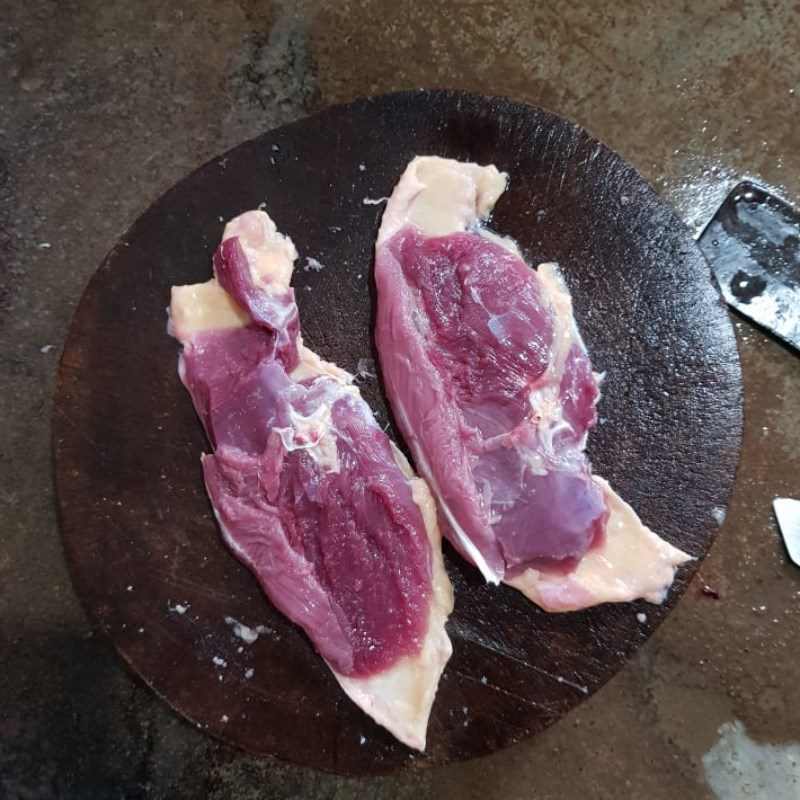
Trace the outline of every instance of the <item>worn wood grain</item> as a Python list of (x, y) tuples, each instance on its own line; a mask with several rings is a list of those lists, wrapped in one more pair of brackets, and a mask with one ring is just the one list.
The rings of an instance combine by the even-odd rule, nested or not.
[[(211, 161), (167, 192), (126, 233), (94, 275), (78, 307), (63, 354), (53, 416), (56, 485), (63, 541), (76, 588), (85, 605), (133, 669), (180, 714), (221, 739), (248, 751), (343, 774), (364, 775), (436, 765), (489, 753), (551, 725), (607, 681), (646, 640), (674, 604), (709, 546), (727, 502), (741, 442), (741, 376), (733, 333), (707, 265), (682, 222), (630, 165), (575, 124), (529, 105), (461, 93), (414, 92), (355, 102), (265, 134)], [(590, 438), (589, 452), (596, 467), (659, 533), (699, 558), (681, 572), (668, 602), (657, 608), (639, 603), (561, 615), (546, 615), (508, 587), (490, 587), (447, 546), (445, 556), (456, 591), (456, 609), (448, 627), (455, 647), (432, 712), (427, 754), (412, 754), (347, 701), (303, 634), (273, 609), (251, 575), (223, 547), (202, 485), (199, 454), (209, 447), (176, 372), (177, 344), (165, 334), (169, 286), (206, 280), (225, 219), (265, 202), (279, 229), (292, 236), (302, 257), (295, 278), (305, 339), (315, 351), (353, 371), (362, 357), (375, 357), (371, 330), (375, 308), (371, 253), (383, 205), (363, 201), (388, 196), (409, 158), (420, 152), (494, 163), (512, 177), (493, 217), (492, 227), (516, 238), (531, 261), (554, 260), (563, 264), (578, 319), (596, 368), (606, 372), (599, 425)], [(365, 379), (361, 389), (383, 423), (392, 423), (379, 380)], [(236, 637), (226, 617), (266, 628), (252, 645)], [(325, 269), (303, 271), (304, 257), (316, 258)]]

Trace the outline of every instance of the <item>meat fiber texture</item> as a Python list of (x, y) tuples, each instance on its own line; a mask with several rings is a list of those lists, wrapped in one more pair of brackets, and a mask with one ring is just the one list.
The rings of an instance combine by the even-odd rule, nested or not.
[(215, 278), (201, 285), (173, 287), (169, 331), (184, 344), (178, 370), (215, 451), (201, 459), (205, 482), (225, 543), (251, 569), (276, 607), (305, 630), (347, 694), (365, 711), (407, 745), (424, 750), (427, 723), (438, 681), (452, 648), (443, 626), (453, 606), (452, 589), (443, 566), (434, 502), (424, 481), (418, 479), (378, 425), (348, 373), (320, 359), (302, 344), (293, 290), (289, 284), (297, 251), (263, 211), (251, 211), (229, 222), (214, 258)]
[(437, 498), (444, 533), (463, 556), (477, 566), (489, 582), (508, 582), (547, 611), (568, 611), (601, 603), (641, 598), (659, 604), (674, 580), (675, 568), (690, 557), (650, 531), (603, 479), (593, 475), (585, 451), (588, 431), (595, 425), (599, 383), (573, 317), (570, 296), (556, 264), (541, 264), (536, 271), (526, 264), (514, 242), (487, 231), (481, 224), (505, 189), (507, 176), (494, 167), (421, 156), (411, 161), (386, 205), (376, 247), (377, 318), (375, 334), (388, 398), (417, 466)]

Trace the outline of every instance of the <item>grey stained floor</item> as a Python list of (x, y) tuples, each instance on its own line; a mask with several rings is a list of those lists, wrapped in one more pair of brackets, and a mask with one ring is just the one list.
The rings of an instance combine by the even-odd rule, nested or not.
[[(746, 427), (742, 462), (728, 518), (699, 577), (669, 620), (621, 673), (595, 697), (536, 739), (477, 762), (375, 782), (338, 779), (274, 762), (249, 760), (181, 722), (124, 667), (106, 640), (94, 635), (71, 589), (57, 535), (50, 470), (49, 422), (54, 374), (71, 315), (88, 277), (124, 229), (167, 187), (214, 154), (277, 124), (362, 94), (419, 86), (466, 88), (525, 99), (571, 116), (625, 155), (649, 177), (692, 227), (700, 226), (738, 177), (749, 174), (778, 187), (792, 201), (800, 200), (800, 6), (790, 2), (538, 3), (516, 2), (219, 2), (56, 2), (0, 0), (0, 507), (0, 798), (343, 798), (360, 797), (559, 798), (800, 798), (800, 571), (788, 565), (768, 505), (774, 494), (800, 495), (800, 359), (742, 322), (736, 321), (746, 382)], [(720, 593), (716, 601), (699, 590), (706, 583)]]

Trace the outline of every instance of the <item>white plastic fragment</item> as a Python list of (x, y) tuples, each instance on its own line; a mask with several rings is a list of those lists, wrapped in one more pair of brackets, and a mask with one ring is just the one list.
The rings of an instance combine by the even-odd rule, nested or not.
[(790, 558), (795, 565), (800, 567), (800, 500), (788, 498), (776, 498), (773, 502), (773, 508), (783, 540)]

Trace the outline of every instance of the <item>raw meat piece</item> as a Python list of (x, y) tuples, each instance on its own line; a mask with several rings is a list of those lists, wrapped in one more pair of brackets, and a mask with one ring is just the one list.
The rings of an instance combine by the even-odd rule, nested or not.
[(479, 226), (505, 189), (506, 176), (493, 167), (423, 156), (411, 162), (387, 203), (377, 241), (375, 274), (378, 291), (376, 338), (389, 400), (419, 469), (437, 496), (445, 535), (492, 582), (505, 581), (549, 611), (573, 610), (604, 602), (643, 599), (660, 603), (674, 579), (675, 567), (690, 557), (653, 534), (603, 480), (593, 475), (584, 451), (588, 430), (595, 424), (599, 377), (593, 371), (572, 314), (570, 297), (556, 264), (542, 264), (535, 272), (524, 262), (515, 244)]
[(424, 750), (427, 721), (438, 681), (452, 647), (443, 627), (453, 604), (452, 589), (443, 566), (435, 509), (425, 481), (415, 477), (404, 459), (381, 430), (348, 373), (320, 359), (302, 344), (293, 290), (289, 287), (296, 251), (265, 213), (254, 210), (229, 222), (214, 260), (215, 278), (202, 285), (173, 287), (169, 330), (184, 346), (178, 368), (215, 452), (202, 460), (207, 489), (225, 541), (236, 556), (254, 572), (268, 596), (287, 617), (302, 626), (348, 696), (407, 745)]

